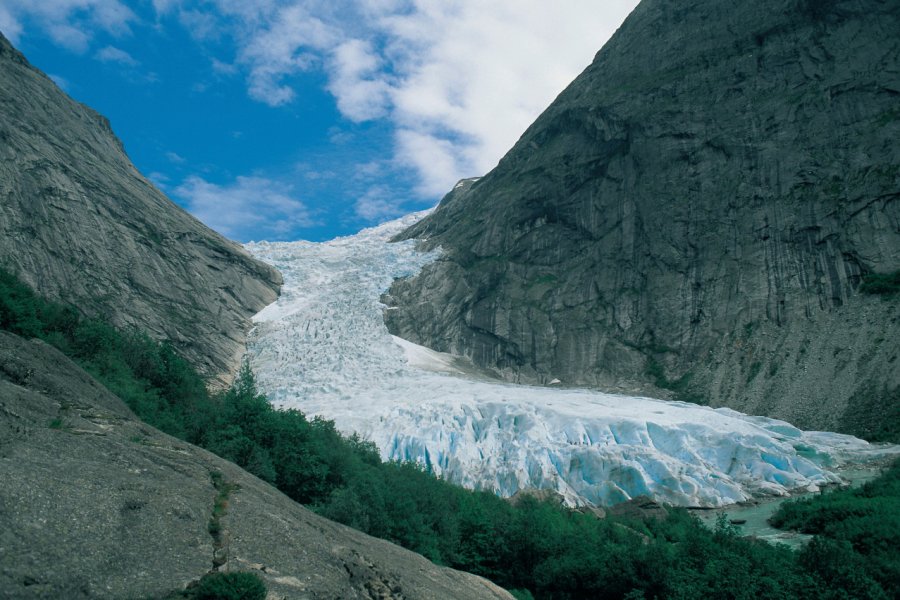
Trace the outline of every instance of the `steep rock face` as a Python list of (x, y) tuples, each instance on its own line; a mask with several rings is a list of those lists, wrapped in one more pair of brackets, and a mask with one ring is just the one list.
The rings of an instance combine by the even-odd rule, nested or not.
[[(51, 346), (0, 331), (0, 509), (0, 595), (4, 598), (160, 598), (180, 590), (215, 567), (222, 571), (252, 571), (264, 579), (273, 598), (335, 598), (369, 600), (377, 598), (512, 600), (510, 595), (482, 578), (434, 565), (421, 556), (317, 516), (262, 481), (226, 461), (141, 423), (118, 398)], [(211, 473), (221, 473), (221, 482), (238, 486), (229, 495), (218, 538), (213, 538), (208, 529), (217, 492)]]
[(786, 419), (801, 427), (871, 433), (897, 401), (900, 372), (896, 365), (900, 328), (898, 300), (864, 296), (857, 291), (862, 275), (900, 270), (900, 41), (900, 3), (880, 0), (765, 0), (748, 4), (713, 0), (644, 0), (581, 76), (564, 91), (487, 177), (461, 182), (432, 214), (401, 236), (422, 238), (426, 248), (443, 247), (445, 256), (413, 279), (397, 281), (385, 297), (387, 326), (397, 335), (442, 351), (463, 354), (513, 380), (584, 385), (679, 396)]
[(215, 233), (172, 203), (134, 168), (105, 118), (69, 98), (33, 66), (0, 35), (0, 265), (13, 271), (44, 296), (71, 303), (90, 314), (102, 315), (119, 326), (136, 326), (159, 338), (169, 339), (204, 373), (225, 382), (239, 361), (250, 316), (276, 298), (281, 278), (274, 269), (249, 257), (240, 246)]

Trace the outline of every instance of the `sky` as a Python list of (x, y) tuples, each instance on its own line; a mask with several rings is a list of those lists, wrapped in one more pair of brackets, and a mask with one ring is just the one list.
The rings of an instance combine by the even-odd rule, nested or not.
[(487, 174), (552, 100), (579, 74), (637, 4), (637, 0), (295, 0), (0, 0), (0, 31), (69, 95), (106, 115), (136, 166), (174, 201), (225, 236), (243, 242), (255, 240), (325, 240), (435, 205), (459, 179)]

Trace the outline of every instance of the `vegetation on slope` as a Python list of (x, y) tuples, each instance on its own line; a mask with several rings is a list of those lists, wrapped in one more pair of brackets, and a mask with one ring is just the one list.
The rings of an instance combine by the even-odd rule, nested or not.
[(861, 292), (869, 294), (891, 296), (900, 292), (900, 271), (895, 271), (891, 273), (869, 273), (864, 275), (861, 284), (859, 288)]
[(900, 597), (900, 459), (879, 478), (856, 489), (843, 489), (811, 498), (784, 503), (769, 521), (776, 527), (796, 530), (817, 536), (809, 548), (810, 568), (826, 581), (839, 588), (846, 588), (861, 571), (866, 573), (886, 591), (894, 590), (894, 597)]
[[(166, 344), (158, 344), (137, 331), (121, 331), (99, 321), (81, 318), (75, 310), (43, 301), (9, 274), (0, 271), (0, 329), (47, 341), (64, 351), (129, 404), (142, 419), (166, 432), (206, 448), (242, 466), (323, 515), (417, 551), (436, 562), (488, 577), (523, 598), (567, 599), (572, 598), (897, 598), (899, 558), (889, 550), (899, 546), (895, 528), (883, 541), (884, 553), (863, 552), (853, 529), (823, 530), (817, 540), (800, 553), (740, 537), (724, 518), (712, 532), (684, 510), (672, 510), (664, 520), (640, 522), (609, 518), (601, 519), (527, 497), (514, 506), (490, 493), (469, 491), (433, 477), (414, 464), (382, 462), (373, 444), (339, 434), (330, 420), (308, 419), (297, 410), (276, 410), (257, 392), (250, 369), (244, 368), (230, 391), (210, 395), (198, 374)], [(875, 514), (896, 509), (896, 505), (874, 507)]]

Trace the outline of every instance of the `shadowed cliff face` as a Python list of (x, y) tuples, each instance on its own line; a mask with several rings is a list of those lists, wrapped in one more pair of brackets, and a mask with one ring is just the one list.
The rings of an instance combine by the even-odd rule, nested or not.
[(896, 399), (900, 373), (896, 363), (900, 333), (898, 302), (857, 293), (862, 274), (900, 270), (900, 42), (900, 3), (856, 0), (817, 3), (793, 0), (734, 3), (711, 0), (644, 0), (584, 73), (561, 94), (490, 174), (455, 188), (432, 215), (403, 234), (445, 249), (444, 257), (411, 280), (396, 281), (387, 296), (386, 322), (393, 333), (436, 349), (463, 354), (513, 380), (543, 383), (557, 377), (567, 384), (667, 394), (792, 420), (798, 426), (870, 433)]
[(176, 206), (135, 170), (105, 118), (66, 96), (48, 78), (34, 68), (0, 34), (0, 265), (12, 270), (43, 296), (71, 303), (90, 314), (101, 315), (119, 326), (136, 326), (161, 339), (168, 339), (205, 374), (226, 382), (238, 364), (250, 316), (276, 298), (281, 276), (272, 268), (252, 259), (236, 244), (220, 236)]

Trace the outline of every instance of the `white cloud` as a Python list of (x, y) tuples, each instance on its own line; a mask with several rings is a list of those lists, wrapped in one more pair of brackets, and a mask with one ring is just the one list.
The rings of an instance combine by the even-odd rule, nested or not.
[(338, 108), (342, 114), (351, 120), (358, 122), (380, 118), (388, 113), (390, 86), (383, 78), (379, 69), (383, 67), (381, 58), (375, 54), (369, 42), (356, 39), (351, 39), (340, 44), (332, 51), (329, 68), (331, 72), (331, 81), (328, 88), (337, 100)]
[(156, 187), (163, 190), (167, 189), (168, 184), (170, 180), (168, 176), (163, 173), (156, 171), (154, 171), (147, 174), (146, 178), (152, 182)]
[(58, 87), (64, 91), (69, 92), (70, 90), (70, 82), (65, 78), (61, 76), (47, 73), (47, 75)]
[(215, 15), (195, 10), (183, 9), (179, 11), (179, 20), (182, 26), (189, 31), (193, 38), (200, 41), (216, 39), (221, 35), (222, 31)]
[(184, 164), (187, 160), (172, 150), (165, 153), (165, 157), (171, 162), (175, 164)]
[[(335, 3), (322, 0), (263, 0), (249, 3), (238, 0), (213, 0), (199, 7), (215, 6), (216, 11), (203, 13), (219, 20), (218, 29), (226, 28), (237, 44), (235, 65), (246, 74), (250, 96), (274, 107), (288, 104), (295, 99), (290, 77), (311, 69), (322, 69), (328, 77), (327, 89), (332, 93), (343, 116), (353, 122), (386, 119), (396, 131), (394, 166), (413, 170), (419, 177), (418, 192), (429, 197), (439, 197), (459, 179), (488, 172), (556, 95), (584, 68), (636, 4), (638, 0), (568, 0), (556, 4), (540, 0), (457, 0), (451, 3), (434, 0), (363, 0)], [(176, 0), (155, 0), (169, 11)]]
[(396, 132), (396, 160), (401, 164), (410, 166), (418, 172), (420, 182), (418, 188), (421, 194), (432, 197), (439, 197), (448, 192), (454, 183), (462, 178), (461, 164), (465, 162), (463, 155), (467, 147), (462, 144), (455, 144), (450, 140), (417, 130), (404, 128)]
[(390, 190), (383, 186), (374, 186), (368, 190), (355, 202), (354, 211), (357, 216), (367, 221), (382, 221), (401, 216), (405, 212), (396, 200), (395, 196)]
[(157, 14), (161, 16), (168, 13), (177, 7), (181, 5), (181, 0), (152, 0), (153, 7)]
[(220, 75), (230, 76), (238, 72), (238, 68), (234, 65), (217, 59), (212, 57), (211, 61), (212, 67), (214, 72)]
[(300, 200), (294, 198), (292, 186), (270, 179), (252, 176), (246, 177), (240, 176), (232, 183), (225, 185), (210, 183), (197, 176), (191, 176), (174, 190), (174, 195), (184, 201), (188, 210), (204, 223), (227, 237), (241, 241), (249, 241), (250, 236), (273, 240), (284, 239), (297, 229), (315, 225), (307, 208)]
[[(392, 117), (399, 127), (397, 157), (404, 158), (420, 172), (423, 192), (448, 191), (458, 178), (482, 174), (491, 169), (540, 113), (590, 63), (594, 55), (637, 2), (633, 0), (572, 0), (562, 3), (549, 3), (542, 0), (521, 0), (488, 3), (471, 0), (449, 3), (415, 0), (415, 10), (398, 16), (385, 15), (379, 23), (388, 36), (385, 53), (392, 56), (396, 81), (392, 86), (394, 108)], [(432, 151), (438, 164), (418, 158)]]
[(335, 32), (300, 5), (282, 7), (274, 13), (273, 20), (252, 34), (238, 54), (238, 62), (249, 67), (249, 93), (253, 98), (273, 106), (283, 105), (293, 100), (295, 96), (293, 89), (282, 81), (286, 78), (315, 66), (319, 59), (316, 52), (333, 45), (335, 41)]
[(14, 44), (18, 44), (21, 33), (23, 28), (18, 19), (14, 17), (9, 7), (0, 4), (0, 30), (7, 39)]
[(130, 31), (130, 23), (136, 20), (136, 16), (126, 4), (120, 0), (3, 0), (3, 5), (0, 9), (0, 26), (15, 42), (24, 34), (26, 25), (44, 30), (56, 44), (76, 52), (86, 52), (95, 33), (101, 31), (117, 35), (124, 35)]
[(134, 67), (139, 64), (128, 52), (112, 46), (106, 46), (95, 53), (95, 57), (102, 62), (108, 62), (117, 63), (125, 66)]

